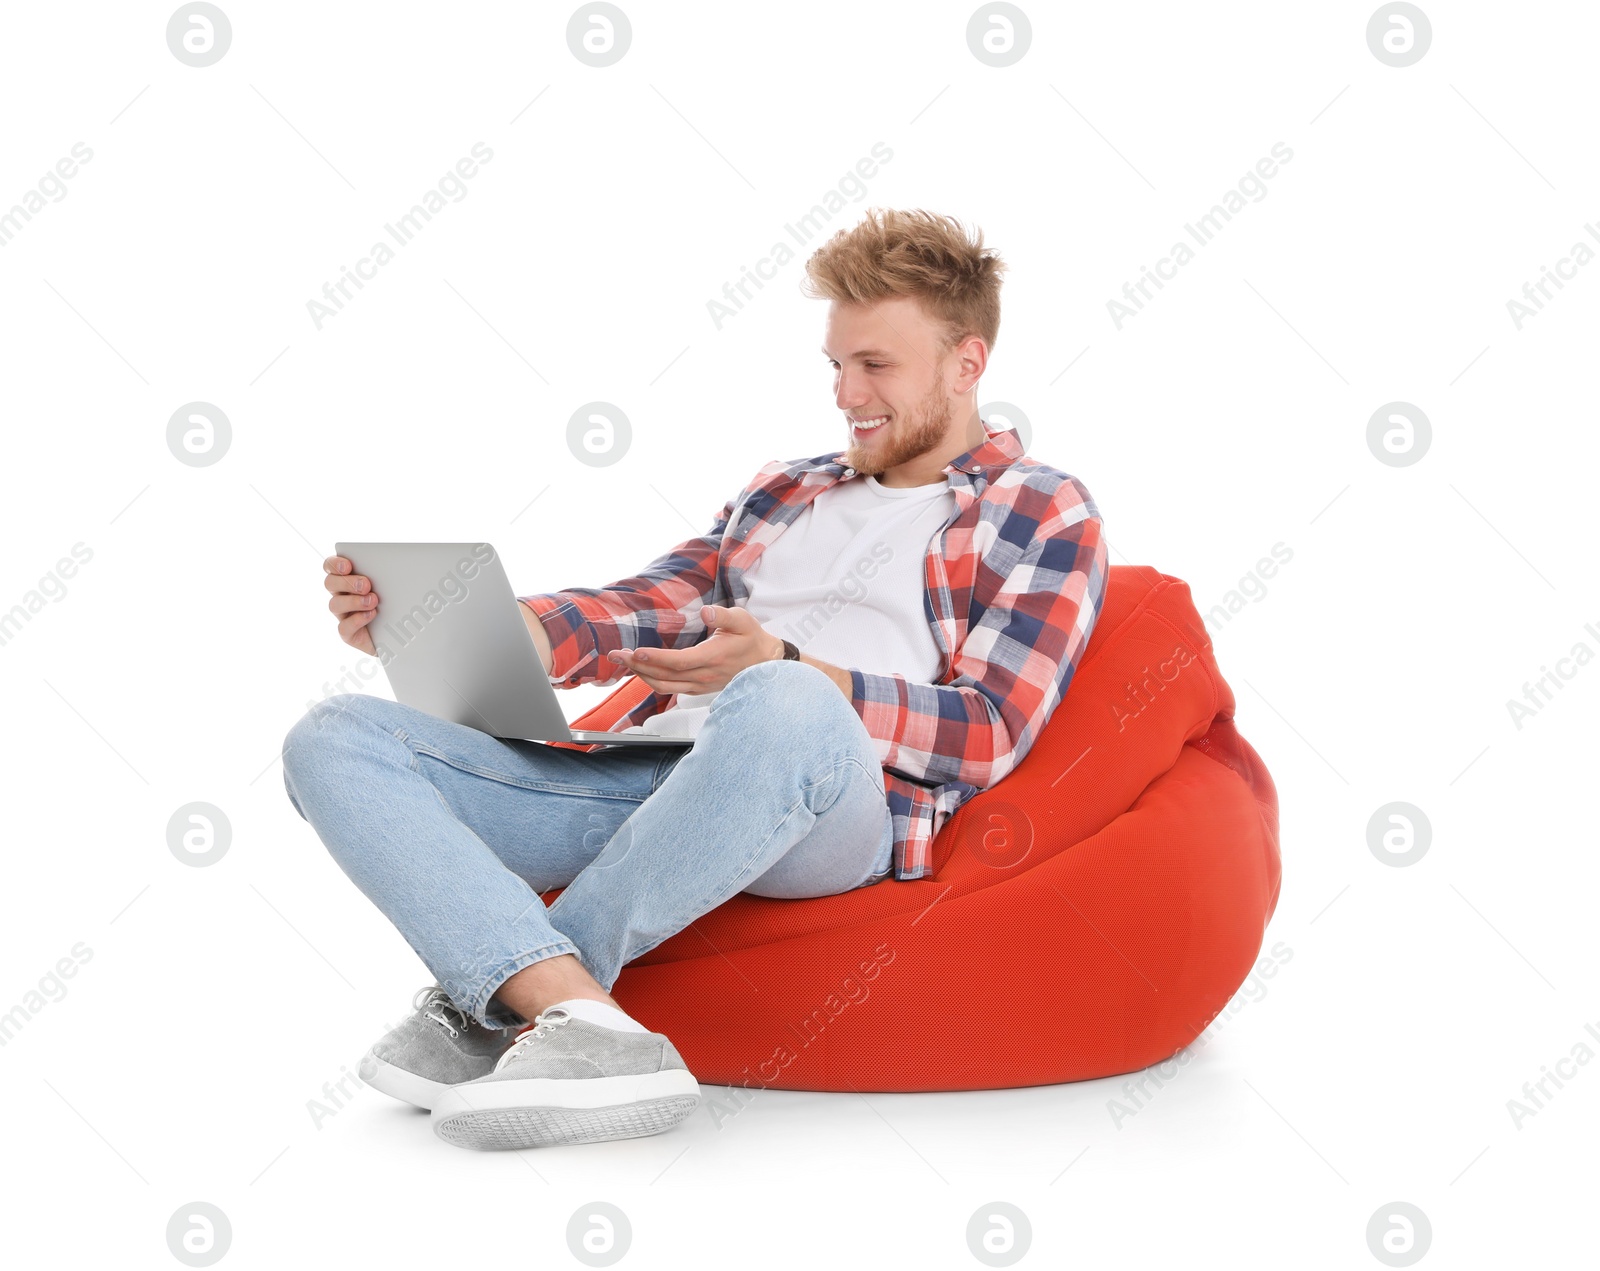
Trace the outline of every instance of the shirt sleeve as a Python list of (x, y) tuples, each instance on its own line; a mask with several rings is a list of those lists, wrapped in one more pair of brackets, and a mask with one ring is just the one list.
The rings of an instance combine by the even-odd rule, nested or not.
[[(1006, 530), (991, 544), (977, 568), (973, 608), (977, 615), (952, 661), (952, 678), (945, 684), (919, 683), (897, 674), (866, 673), (851, 667), (852, 702), (877, 745), (883, 764), (908, 779), (931, 785), (962, 781), (983, 790), (997, 783), (1022, 761), (1065, 694), (1103, 606), (1107, 577), (1107, 549), (1097, 508), (1080, 482), (1071, 477), (1059, 489), (1050, 514), (1020, 551), (1006, 544)], [(997, 558), (1015, 560), (995, 587), (983, 588)]]
[(612, 664), (606, 656), (613, 650), (639, 648), (688, 648), (706, 635), (699, 608), (722, 603), (718, 599), (720, 558), (723, 536), (739, 500), (730, 500), (715, 517), (707, 533), (684, 541), (656, 558), (636, 575), (596, 588), (575, 588), (517, 598), (538, 616), (553, 646), (550, 683), (564, 689), (587, 683), (609, 684), (632, 673), (625, 667)]

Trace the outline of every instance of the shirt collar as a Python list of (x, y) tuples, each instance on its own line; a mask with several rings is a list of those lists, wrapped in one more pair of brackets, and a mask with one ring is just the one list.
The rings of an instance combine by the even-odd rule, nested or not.
[[(984, 422), (985, 439), (977, 445), (951, 460), (943, 470), (954, 484), (986, 485), (992, 474), (1008, 467), (1023, 456), (1024, 449), (1017, 431), (1013, 428), (993, 430)], [(838, 452), (828, 461), (817, 465), (814, 470), (831, 471), (843, 477), (855, 475), (855, 469), (845, 467), (842, 461), (844, 452)]]

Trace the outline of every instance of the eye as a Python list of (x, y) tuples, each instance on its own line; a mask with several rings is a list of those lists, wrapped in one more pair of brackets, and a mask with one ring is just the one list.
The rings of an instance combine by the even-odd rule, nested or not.
[(863, 364), (870, 368), (877, 369), (881, 369), (885, 364), (877, 362), (868, 362)]

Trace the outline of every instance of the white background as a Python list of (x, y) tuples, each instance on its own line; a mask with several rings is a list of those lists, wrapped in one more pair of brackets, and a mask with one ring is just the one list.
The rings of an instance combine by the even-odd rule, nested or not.
[[(1590, 1062), (1519, 1128), (1506, 1104), (1600, 1028), (1591, 808), (1600, 618), (1594, 563), (1594, 356), (1600, 263), (1587, 264), (1519, 331), (1505, 303), (1600, 227), (1592, 6), (1426, 5), (1433, 44), (1414, 66), (1385, 66), (1366, 45), (1371, 3), (1027, 7), (1032, 45), (1012, 67), (983, 65), (965, 42), (972, 4), (627, 4), (633, 43), (614, 66), (587, 67), (568, 50), (566, 6), (225, 4), (233, 42), (220, 62), (194, 69), (168, 51), (164, 5), (11, 6), (0, 56), (0, 210), (20, 200), (80, 141), (94, 156), (0, 251), (4, 503), (0, 610), (23, 602), (77, 542), (93, 557), (0, 648), (8, 844), (0, 1012), (17, 1007), (77, 944), (92, 954), (2, 1045), (10, 1252), (29, 1265), (169, 1266), (168, 1217), (203, 1199), (232, 1222), (227, 1266), (450, 1265), (497, 1255), (566, 1267), (568, 1218), (597, 1199), (621, 1206), (634, 1228), (630, 1266), (970, 1265), (968, 1219), (1002, 1199), (1030, 1218), (1028, 1265), (1374, 1266), (1367, 1220), (1391, 1201), (1418, 1205), (1433, 1225), (1426, 1265), (1484, 1267), (1594, 1258), (1577, 1211), (1591, 1191), (1599, 1070)], [(1022, 409), (1030, 453), (1083, 479), (1101, 507), (1116, 564), (1147, 564), (1187, 581), (1208, 613), (1281, 542), (1293, 557), (1214, 637), (1244, 733), (1266, 758), (1282, 798), (1284, 890), (1265, 942), (1293, 952), (1271, 980), (1248, 985), (1170, 1084), (1120, 1128), (1107, 1111), (1122, 1079), (1007, 1091), (865, 1097), (768, 1091), (720, 1130), (708, 1114), (651, 1139), (513, 1154), (461, 1152), (366, 1088), (319, 1126), (306, 1109), (402, 1013), (427, 974), (401, 938), (345, 878), (286, 799), (276, 756), (286, 729), (360, 657), (336, 639), (319, 568), (337, 538), (489, 539), (522, 593), (605, 583), (702, 530), (761, 464), (845, 445), (798, 257), (718, 331), (705, 306), (880, 142), (894, 154), (834, 228), (873, 205), (930, 208), (976, 223), (1009, 264), (1002, 329), (979, 397)], [(306, 306), (481, 140), (493, 161), (337, 315), (317, 329)], [(1294, 153), (1253, 201), (1120, 331), (1106, 306), (1281, 141)], [(586, 466), (566, 446), (567, 418), (593, 399), (626, 411), (634, 441), (618, 464)], [(196, 799), (225, 810), (233, 842), (217, 865), (194, 869), (167, 850), (168, 817)], [(221, 462), (191, 468), (167, 450), (167, 419), (193, 400), (223, 409), (234, 435)], [(1392, 800), (1420, 807), (1433, 827), (1428, 854), (1398, 869), (1368, 850), (1368, 818)], [(1433, 442), (1419, 462), (1396, 468), (1367, 448), (1368, 418), (1394, 400), (1426, 413)], [(985, 1047), (985, 1002), (952, 1000), (946, 1029), (907, 1045)], [(1556, 698), (1518, 728), (1506, 703), (1583, 644)], [(564, 698), (573, 718), (605, 691)]]

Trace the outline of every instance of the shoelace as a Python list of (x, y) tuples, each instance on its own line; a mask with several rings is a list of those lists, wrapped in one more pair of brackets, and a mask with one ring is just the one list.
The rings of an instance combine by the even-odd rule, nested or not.
[(553, 1007), (536, 1017), (532, 1027), (518, 1036), (512, 1044), (500, 1057), (495, 1066), (494, 1071), (498, 1071), (527, 1050), (538, 1039), (554, 1031), (555, 1027), (568, 1023), (572, 1017), (565, 1008)]
[(431, 985), (419, 991), (414, 998), (414, 1009), (424, 1013), (425, 1017), (435, 1021), (448, 1031), (453, 1039), (458, 1039), (461, 1031), (467, 1030), (470, 1022), (465, 1013), (452, 1002), (441, 986)]

